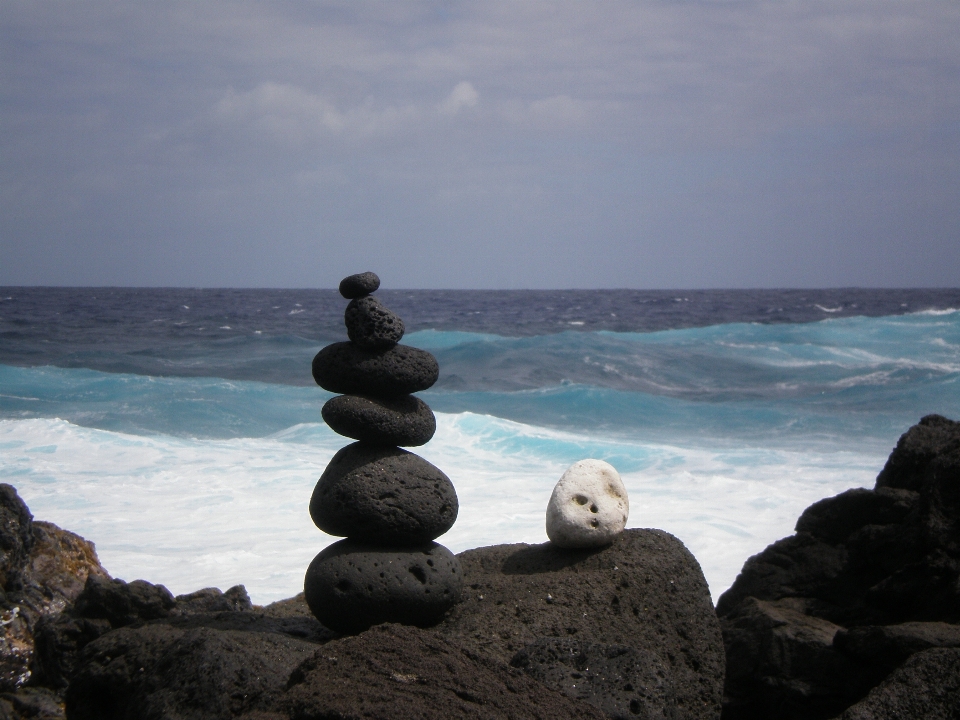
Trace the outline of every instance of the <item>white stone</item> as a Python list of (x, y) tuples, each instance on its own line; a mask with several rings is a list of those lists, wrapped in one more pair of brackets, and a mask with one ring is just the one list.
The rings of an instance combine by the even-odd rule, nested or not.
[(607, 545), (625, 528), (629, 512), (629, 503), (626, 489), (616, 469), (604, 461), (593, 459), (586, 459), (574, 463), (563, 475), (554, 489), (546, 510), (546, 532), (552, 543), (565, 548), (580, 548)]

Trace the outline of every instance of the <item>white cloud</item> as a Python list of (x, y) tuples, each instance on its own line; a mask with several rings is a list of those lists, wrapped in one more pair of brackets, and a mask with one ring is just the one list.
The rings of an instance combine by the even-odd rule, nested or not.
[(414, 105), (378, 107), (372, 98), (368, 98), (359, 105), (343, 110), (321, 95), (287, 83), (265, 82), (246, 92), (238, 92), (231, 87), (215, 105), (211, 117), (221, 125), (241, 127), (277, 142), (296, 146), (308, 141), (328, 136), (349, 134), (356, 135), (388, 134), (411, 124), (421, 114)]
[(465, 108), (472, 108), (477, 106), (479, 101), (479, 94), (472, 84), (466, 81), (462, 81), (455, 86), (450, 94), (438, 107), (440, 113), (446, 115), (455, 115)]

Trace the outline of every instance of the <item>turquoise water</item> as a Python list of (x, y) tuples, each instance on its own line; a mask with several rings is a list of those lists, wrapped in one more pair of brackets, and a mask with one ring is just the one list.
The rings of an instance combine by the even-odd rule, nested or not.
[[(438, 434), (418, 452), (450, 475), (461, 499), (460, 518), (442, 542), (455, 551), (497, 542), (544, 542), (543, 515), (552, 487), (567, 466), (587, 456), (607, 460), (620, 470), (631, 497), (631, 527), (661, 527), (680, 537), (699, 559), (716, 598), (730, 584), (746, 558), (791, 531), (797, 516), (809, 503), (853, 486), (870, 486), (899, 435), (926, 413), (960, 416), (960, 312), (945, 308), (899, 315), (831, 317), (813, 322), (768, 324), (741, 322), (643, 332), (576, 330), (531, 335), (428, 328), (410, 332), (403, 341), (430, 350), (440, 361), (441, 379), (422, 396), (438, 414)], [(222, 376), (232, 357), (250, 375), (273, 362), (309, 376), (310, 358), (323, 344), (295, 333), (276, 336), (268, 328), (192, 342), (126, 350), (116, 337), (109, 351), (87, 345), (72, 362), (0, 364), (0, 481), (15, 485), (36, 515), (93, 539), (106, 567), (115, 576), (162, 582), (175, 592), (244, 583), (257, 603), (298, 593), (305, 567), (316, 552), (331, 541), (308, 520), (307, 504), (313, 485), (334, 452), (348, 442), (321, 423), (319, 409), (329, 394), (311, 384)], [(144, 372), (134, 354), (146, 352), (169, 372)], [(106, 372), (102, 363), (108, 361), (140, 372)]]

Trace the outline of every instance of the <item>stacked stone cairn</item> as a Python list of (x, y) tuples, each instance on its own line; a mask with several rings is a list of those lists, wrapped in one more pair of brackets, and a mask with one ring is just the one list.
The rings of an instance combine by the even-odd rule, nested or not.
[(338, 395), (325, 403), (321, 416), (335, 432), (358, 441), (337, 452), (318, 481), (310, 502), (310, 514), (317, 527), (330, 535), (346, 537), (322, 550), (311, 563), (305, 577), (305, 598), (312, 612), (323, 625), (342, 633), (357, 633), (383, 621), (426, 627), (437, 623), (461, 597), (462, 573), (458, 559), (446, 548), (432, 541), (455, 524), (459, 504), (453, 484), (443, 472), (424, 459), (398, 446), (420, 446), (431, 440), (437, 425), (432, 409), (412, 394), (434, 385), (440, 373), (436, 359), (426, 351), (398, 344), (405, 330), (402, 320), (371, 295), (381, 282), (372, 271), (346, 277), (339, 285), (340, 294), (350, 301), (344, 314), (349, 340), (324, 347), (313, 360), (312, 373), (319, 386)]

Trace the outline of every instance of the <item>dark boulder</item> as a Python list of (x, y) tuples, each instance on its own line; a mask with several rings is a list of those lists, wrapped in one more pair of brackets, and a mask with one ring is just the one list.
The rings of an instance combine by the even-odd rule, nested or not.
[(327, 720), (392, 719), (448, 720), (452, 718), (511, 718), (515, 720), (603, 719), (603, 713), (551, 690), (515, 669), (489, 660), (436, 633), (398, 625), (380, 625), (357, 636), (338, 639), (327, 644), (292, 674), (289, 687), (280, 704), (291, 718), (323, 718)]
[(415, 545), (430, 541), (446, 532), (455, 523), (459, 505), (454, 486), (443, 472), (419, 456), (399, 448), (361, 443), (354, 443), (343, 448), (334, 455), (315, 487), (309, 506), (310, 515), (317, 527), (330, 535), (357, 537), (368, 543), (393, 543), (401, 545)]
[(462, 587), (462, 574), (459, 561), (444, 547), (435, 543), (408, 549), (370, 545), (349, 539), (332, 544), (318, 554), (308, 568), (305, 579), (305, 598), (315, 617), (328, 628), (345, 633), (359, 632), (379, 623), (393, 622), (426, 627), (436, 624), (460, 598)]
[(427, 443), (433, 436), (436, 430), (436, 419), (430, 408), (420, 399), (412, 395), (389, 399), (368, 398), (355, 395), (341, 395), (327, 400), (322, 409), (323, 419), (335, 432), (362, 442), (394, 446), (419, 446)]
[(835, 647), (844, 654), (853, 658), (871, 671), (878, 681), (887, 675), (915, 653), (931, 648), (944, 647), (960, 648), (960, 625), (935, 622), (909, 622), (897, 625), (879, 626), (863, 626), (837, 632), (834, 641)]
[[(939, 416), (927, 416), (901, 437), (872, 490), (855, 489), (818, 502), (806, 509), (798, 520), (795, 535), (778, 541), (747, 561), (734, 584), (718, 601), (717, 610), (723, 630), (728, 664), (724, 718), (828, 718), (862, 697), (912, 653), (953, 634), (932, 629), (960, 622), (960, 424)], [(796, 643), (804, 628), (829, 627), (837, 639)]]
[(404, 345), (396, 345), (385, 351), (364, 350), (349, 341), (327, 345), (315, 356), (312, 366), (313, 377), (319, 386), (333, 393), (393, 397), (410, 394), (428, 389), (436, 382), (439, 374), (439, 367), (433, 355), (423, 350)]
[(365, 272), (348, 276), (342, 279), (339, 285), (339, 291), (342, 296), (347, 299), (352, 299), (359, 298), (374, 292), (380, 287), (380, 279), (374, 272)]
[[(566, 638), (605, 647), (601, 653), (625, 647), (647, 657), (655, 653), (663, 662), (665, 681), (673, 697), (665, 708), (644, 707), (644, 712), (675, 718), (713, 718), (719, 716), (724, 672), (724, 657), (720, 631), (707, 586), (697, 562), (678, 539), (661, 530), (627, 529), (608, 547), (577, 550), (560, 549), (550, 543), (539, 545), (502, 545), (466, 551), (458, 556), (463, 568), (464, 598), (435, 629), (473, 651), (506, 664), (528, 646), (544, 638)], [(611, 682), (622, 687), (632, 682), (630, 675)], [(599, 695), (593, 697), (601, 708), (605, 700)]]
[(151, 620), (168, 616), (176, 605), (176, 601), (170, 592), (162, 585), (155, 585), (143, 580), (135, 580), (129, 583), (119, 579), (109, 579), (97, 577), (90, 577), (74, 605), (73, 614), (78, 617), (107, 620), (113, 628), (118, 628), (143, 620)]
[(834, 644), (835, 637), (843, 628), (826, 620), (807, 614), (804, 602), (796, 597), (767, 602), (750, 597), (723, 618), (722, 625), (727, 660), (726, 669), (724, 718), (768, 718), (780, 720), (802, 720), (831, 717), (861, 697), (876, 680), (859, 660), (838, 651)]
[(14, 691), (28, 681), (37, 681), (36, 636), (38, 627), (49, 618), (55, 617), (75, 600), (89, 578), (108, 578), (106, 571), (100, 566), (93, 544), (74, 534), (49, 523), (34, 521), (29, 511), (12, 486), (0, 484), (0, 574), (4, 578), (0, 597), (0, 691)]
[(35, 631), (36, 649), (34, 668), (37, 680), (52, 688), (64, 688), (75, 674), (81, 651), (86, 645), (114, 629), (161, 618), (181, 617), (204, 613), (249, 611), (253, 608), (243, 585), (232, 587), (225, 594), (216, 588), (209, 588), (173, 598), (165, 587), (139, 580), (128, 583), (121, 580), (90, 577), (73, 607), (60, 614), (46, 616), (38, 623)]
[(345, 323), (350, 341), (363, 348), (373, 350), (387, 349), (397, 344), (404, 334), (404, 325), (401, 318), (387, 308), (374, 297), (367, 296), (350, 301), (345, 312)]
[(184, 629), (162, 622), (115, 630), (88, 644), (82, 651), (79, 669), (65, 694), (67, 715), (72, 720), (138, 720), (151, 717), (192, 718), (207, 720), (233, 718), (246, 712), (273, 705), (281, 694), (292, 671), (315, 652), (317, 646), (313, 643), (276, 633), (213, 629), (206, 627)]
[(57, 693), (49, 689), (41, 687), (23, 687), (14, 692), (8, 692), (0, 694), (0, 720), (65, 720), (65, 714), (62, 700)]
[(840, 716), (839, 720), (956, 720), (960, 717), (960, 649), (930, 649), (916, 653), (881, 683), (872, 689), (864, 699), (849, 708)]
[(657, 653), (653, 649), (643, 651), (620, 645), (608, 645), (586, 642), (570, 638), (541, 638), (517, 653), (510, 664), (519, 668), (546, 686), (559, 691), (568, 697), (584, 701), (602, 710), (607, 717), (616, 720), (651, 719), (665, 717), (665, 711), (674, 705), (669, 670)]
[(18, 589), (21, 581), (20, 574), (29, 557), (29, 553), (34, 541), (32, 526), (33, 517), (26, 505), (19, 496), (13, 486), (6, 484), (0, 484), (0, 585), (6, 593)]
[(201, 589), (192, 593), (176, 596), (173, 613), (181, 615), (230, 611), (235, 612), (252, 611), (253, 607), (244, 585), (238, 585), (230, 588), (225, 592), (215, 587)]

